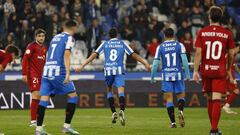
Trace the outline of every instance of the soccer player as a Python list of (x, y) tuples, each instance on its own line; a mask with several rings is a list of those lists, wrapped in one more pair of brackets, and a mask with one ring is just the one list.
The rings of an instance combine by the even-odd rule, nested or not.
[[(226, 98), (225, 105), (223, 106), (223, 110), (228, 114), (237, 114), (237, 112), (236, 112), (232, 110), (231, 110), (230, 106), (231, 104), (239, 94), (239, 90), (237, 86), (237, 81), (235, 80), (235, 76), (234, 74), (236, 70), (235, 70), (236, 68), (238, 72), (237, 66), (235, 62), (235, 60), (233, 60), (233, 65), (231, 67), (231, 71), (233, 76), (234, 82), (235, 83), (231, 83), (229, 78), (227, 78), (227, 84), (226, 89), (228, 93), (227, 97)], [(239, 52), (240, 48), (239, 46), (238, 46), (234, 48), (234, 55), (235, 55)]]
[(15, 60), (15, 58), (19, 56), (20, 51), (19, 50), (16, 46), (12, 45), (7, 45), (9, 46), (6, 46), (5, 50), (0, 50), (0, 73), (4, 71), (6, 66), (7, 66), (7, 64)]
[(177, 128), (176, 124), (174, 110), (173, 96), (173, 92), (176, 94), (178, 102), (179, 118), (179, 122), (181, 127), (184, 127), (185, 125), (184, 117), (183, 113), (185, 102), (185, 88), (183, 71), (181, 65), (182, 64), (183, 64), (185, 72), (187, 79), (190, 79), (189, 67), (188, 66), (188, 61), (185, 48), (183, 44), (175, 40), (174, 36), (174, 32), (172, 28), (167, 28), (164, 32), (165, 37), (165, 41), (161, 44), (158, 46), (152, 68), (151, 79), (152, 77), (151, 82), (155, 82), (154, 78), (161, 60), (162, 66), (161, 72), (162, 80), (162, 88), (164, 99), (166, 102), (166, 106), (169, 117), (171, 122), (170, 125), (171, 128)]
[[(234, 43), (232, 33), (228, 30), (219, 25), (223, 15), (223, 12), (221, 8), (214, 6), (210, 8), (209, 16), (210, 26), (205, 27), (199, 31), (195, 44), (196, 48), (196, 54), (195, 58), (194, 67), (193, 79), (199, 83), (200, 77), (198, 73), (199, 67), (200, 64), (200, 72), (202, 78), (203, 92), (207, 96), (208, 102), (208, 113), (210, 121), (211, 127), (210, 135), (221, 135), (221, 133), (218, 129), (218, 125), (221, 113), (221, 102), (222, 94), (225, 94), (226, 90), (226, 76), (229, 76), (231, 82), (233, 82), (233, 78), (231, 72), (231, 67), (233, 59), (234, 51)], [(225, 57), (227, 53), (228, 57), (228, 61)], [(226, 68), (226, 64), (228, 65)], [(201, 61), (201, 66), (200, 63)]]
[(31, 92), (32, 98), (30, 108), (31, 120), (30, 127), (36, 127), (36, 118), (37, 108), (39, 103), (40, 97), (39, 92), (41, 83), (43, 68), (45, 63), (46, 57), (47, 47), (44, 45), (45, 37), (46, 32), (42, 29), (39, 29), (35, 30), (35, 41), (31, 43), (28, 45), (23, 58), (22, 65), (22, 80), (27, 83), (29, 88)]
[(105, 82), (107, 86), (107, 96), (108, 100), (112, 113), (112, 123), (116, 123), (117, 115), (114, 103), (113, 92), (113, 86), (117, 87), (118, 89), (119, 102), (120, 106), (120, 110), (119, 114), (121, 125), (124, 126), (125, 124), (124, 109), (125, 111), (125, 96), (124, 92), (125, 80), (124, 61), (124, 57), (125, 53), (128, 55), (130, 55), (135, 59), (140, 62), (145, 66), (148, 71), (150, 71), (150, 65), (143, 59), (140, 56), (133, 52), (133, 50), (123, 41), (117, 38), (118, 34), (118, 32), (116, 28), (112, 28), (109, 30), (109, 34), (110, 40), (107, 41), (102, 43), (97, 49), (81, 66), (75, 70), (79, 72), (88, 64), (96, 58), (99, 54), (104, 53), (105, 57), (104, 72), (105, 78)]
[(44, 132), (42, 125), (44, 118), (45, 110), (49, 103), (50, 95), (53, 94), (63, 94), (68, 96), (68, 102), (66, 107), (66, 111), (65, 122), (63, 126), (62, 132), (74, 135), (78, 135), (79, 133), (73, 129), (72, 129), (70, 124), (73, 117), (78, 99), (78, 96), (75, 90), (75, 87), (72, 81), (69, 80), (70, 74), (70, 58), (71, 50), (73, 47), (75, 42), (72, 36), (73, 36), (76, 31), (77, 27), (77, 22), (69, 20), (64, 23), (63, 32), (53, 37), (50, 43), (48, 50), (46, 61), (44, 68), (41, 85), (40, 90), (40, 96), (41, 96), (38, 108), (37, 115), (37, 120), (36, 135), (49, 135), (45, 130)]

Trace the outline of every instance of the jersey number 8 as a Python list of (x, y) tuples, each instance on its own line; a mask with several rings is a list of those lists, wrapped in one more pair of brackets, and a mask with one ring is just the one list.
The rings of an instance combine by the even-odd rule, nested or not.
[(117, 58), (117, 50), (116, 49), (112, 49), (110, 52), (110, 57), (109, 57), (111, 61), (115, 61)]

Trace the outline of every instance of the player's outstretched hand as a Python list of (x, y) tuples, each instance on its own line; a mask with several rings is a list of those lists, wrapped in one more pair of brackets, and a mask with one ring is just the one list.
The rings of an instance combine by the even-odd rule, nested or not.
[(76, 69), (74, 70), (79, 73), (83, 70), (84, 66), (82, 65), (81, 65)]
[(4, 71), (4, 67), (0, 64), (0, 73)]
[(149, 72), (151, 72), (151, 67), (148, 63), (147, 65), (145, 65), (146, 70)]
[(198, 73), (199, 72), (194, 72), (193, 75), (193, 80), (197, 82), (198, 83), (199, 83), (200, 77)]
[(27, 76), (25, 75), (22, 76), (22, 81), (26, 83), (27, 83)]

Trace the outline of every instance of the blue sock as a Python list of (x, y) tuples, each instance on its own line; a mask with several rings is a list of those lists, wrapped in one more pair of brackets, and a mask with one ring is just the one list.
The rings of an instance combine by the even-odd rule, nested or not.
[(39, 105), (44, 106), (42, 107), (47, 107), (49, 103), (50, 102), (46, 101), (40, 100)]
[(175, 107), (174, 106), (173, 102), (167, 102), (166, 105), (167, 108), (171, 107)]
[(68, 103), (72, 103), (77, 104), (78, 99), (77, 95), (76, 97), (71, 97), (68, 99)]
[(108, 100), (109, 98), (113, 98), (113, 93), (112, 92), (108, 92), (107, 95)]
[(124, 92), (120, 92), (122, 93), (119, 93), (119, 97), (125, 97), (125, 96)]

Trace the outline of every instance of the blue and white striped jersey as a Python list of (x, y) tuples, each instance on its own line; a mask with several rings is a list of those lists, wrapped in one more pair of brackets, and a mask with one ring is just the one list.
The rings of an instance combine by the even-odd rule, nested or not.
[(129, 55), (131, 55), (133, 52), (133, 50), (123, 41), (116, 38), (112, 38), (114, 39), (111, 39), (102, 43), (97, 49), (95, 52), (99, 54), (104, 53), (105, 59), (104, 68), (104, 72), (105, 76), (116, 75), (120, 75), (125, 74), (124, 67), (124, 57), (125, 53)]
[(182, 80), (183, 78), (183, 73), (181, 63), (181, 54), (186, 52), (184, 45), (181, 43), (173, 40), (169, 40), (164, 42), (158, 46), (155, 56), (155, 59), (161, 60), (162, 62), (162, 70), (161, 72), (162, 80), (167, 81), (171, 81)]
[(53, 37), (53, 39), (51, 40), (47, 55), (46, 62), (44, 68), (43, 77), (48, 78), (53, 78), (57, 76), (64, 76), (66, 75), (66, 71), (64, 63), (64, 56), (65, 50), (71, 50), (73, 47), (75, 43), (75, 41), (72, 36), (65, 32), (63, 32)]

